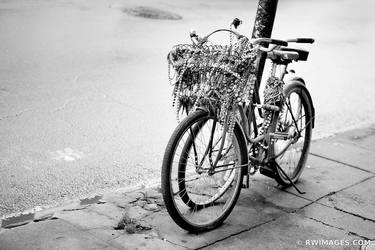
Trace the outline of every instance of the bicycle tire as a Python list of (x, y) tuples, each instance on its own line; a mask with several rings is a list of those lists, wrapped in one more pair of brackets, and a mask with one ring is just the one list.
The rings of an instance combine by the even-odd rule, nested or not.
[[(301, 102), (300, 104), (304, 111), (304, 116), (301, 110), (301, 118), (296, 119), (296, 124), (300, 121), (302, 125), (299, 129), (301, 129), (303, 124), (305, 128), (302, 132), (303, 136), (296, 142), (291, 145), (286, 152), (276, 159), (279, 165), (289, 177), (293, 183), (297, 182), (304, 169), (306, 161), (308, 156), (311, 140), (312, 131), (313, 125), (313, 105), (311, 100), (310, 95), (303, 82), (299, 80), (295, 80), (287, 85), (284, 89), (285, 98), (286, 98), (285, 102), (290, 104), (290, 100), (291, 96), (295, 94), (300, 98)], [(281, 186), (288, 187), (292, 185), (281, 170), (276, 167), (276, 172), (275, 179)], [(283, 164), (283, 161), (279, 158), (285, 157), (288, 153), (290, 158), (294, 158), (295, 161), (288, 164)], [(293, 173), (287, 173), (286, 169), (285, 169), (287, 165), (291, 165), (296, 164), (294, 171), (289, 171)], [(286, 107), (286, 104), (284, 104), (283, 112), (293, 112), (291, 107)], [(298, 141), (302, 146), (301, 150), (296, 146), (296, 150), (292, 147), (298, 145)], [(299, 142), (302, 137), (304, 142)], [(299, 149), (301, 153), (297, 156)], [(299, 157), (297, 164), (297, 159)]]
[[(197, 194), (187, 192), (185, 174), (190, 173), (186, 168), (188, 165), (186, 161), (187, 157), (185, 157), (187, 153), (193, 150), (193, 142), (198, 142), (194, 135), (186, 135), (187, 131), (196, 131), (193, 133), (199, 133), (204, 128), (203, 126), (212, 120), (217, 119), (206, 111), (202, 110), (197, 110), (186, 117), (178, 126), (173, 133), (167, 145), (164, 156), (161, 174), (161, 185), (163, 198), (168, 212), (177, 225), (188, 231), (196, 233), (214, 229), (221, 225), (231, 212), (239, 196), (241, 190), (243, 177), (248, 168), (240, 166), (247, 166), (248, 159), (246, 143), (241, 129), (238, 124), (235, 125), (233, 133), (233, 151), (238, 159), (237, 164), (241, 167), (224, 170), (224, 172), (235, 172), (233, 179), (230, 184), (228, 181), (223, 185), (230, 185), (233, 191), (222, 211), (214, 218), (200, 222), (195, 221), (184, 213), (183, 209), (189, 210), (193, 209), (192, 214), (196, 213), (215, 208), (217, 200), (222, 199), (222, 197), (216, 197), (210, 204), (198, 203), (190, 197)], [(175, 191), (173, 181), (175, 181), (172, 175), (172, 171), (177, 168), (179, 174), (177, 182), (184, 183), (176, 185)], [(180, 156), (176, 150), (182, 147), (182, 152)], [(180, 198), (183, 190), (188, 196), (182, 195), (186, 199)], [(226, 190), (220, 195), (226, 195)], [(183, 141), (185, 135), (187, 137), (186, 141)], [(183, 204), (185, 204), (184, 208), (180, 209)], [(235, 179), (237, 181), (232, 186)], [(214, 195), (209, 199), (214, 199)], [(173, 165), (177, 162), (177, 166)], [(175, 157), (178, 160), (174, 161)], [(202, 217), (202, 214), (198, 215)], [(182, 171), (183, 175), (180, 174)]]

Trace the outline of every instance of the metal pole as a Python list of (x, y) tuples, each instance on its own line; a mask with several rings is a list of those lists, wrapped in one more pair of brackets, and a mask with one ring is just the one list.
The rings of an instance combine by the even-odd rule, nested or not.
[[(252, 37), (255, 38), (263, 37), (270, 38), (272, 33), (273, 26), (277, 8), (278, 0), (259, 0), (258, 5), (255, 21), (252, 34)], [(257, 86), (258, 90), (262, 77), (263, 71), (266, 58), (266, 54), (258, 60), (257, 67)]]

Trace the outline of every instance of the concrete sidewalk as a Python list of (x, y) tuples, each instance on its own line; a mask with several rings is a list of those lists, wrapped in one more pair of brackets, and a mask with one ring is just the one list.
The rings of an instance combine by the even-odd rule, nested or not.
[(233, 212), (220, 228), (203, 234), (191, 234), (181, 229), (174, 223), (165, 210), (161, 196), (157, 189), (139, 190), (131, 192), (117, 192), (94, 197), (58, 207), (3, 220), (0, 233), (0, 249), (197, 249), (201, 248), (216, 249), (366, 249), (375, 249), (375, 243), (364, 245), (375, 238), (375, 125), (368, 128), (346, 132), (333, 137), (313, 142), (307, 165), (298, 186), (307, 193), (301, 196), (292, 188), (281, 190), (277, 187), (276, 182), (264, 176), (256, 175), (252, 179), (251, 188), (242, 190), (240, 198)]

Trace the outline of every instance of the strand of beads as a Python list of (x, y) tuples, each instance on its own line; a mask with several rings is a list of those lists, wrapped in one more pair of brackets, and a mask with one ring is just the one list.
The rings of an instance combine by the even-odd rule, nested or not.
[(249, 100), (249, 102), (251, 97), (252, 99), (254, 92), (256, 80), (257, 79), (255, 74), (251, 74), (249, 77), (247, 86), (249, 86), (249, 96), (245, 101)]
[(277, 102), (282, 102), (284, 99), (283, 86), (284, 88), (284, 82), (276, 77), (269, 77), (266, 83), (265, 89), (264, 92), (264, 103), (267, 104), (274, 104)]
[[(265, 118), (264, 118), (262, 126), (259, 132), (259, 135), (261, 135), (265, 133), (268, 129), (270, 125), (271, 122), (272, 112), (268, 111), (266, 111), (264, 115), (265, 115)], [(262, 148), (267, 149), (268, 146), (261, 144), (260, 144)]]
[[(195, 62), (197, 55), (199, 55), (199, 50), (193, 50), (189, 49), (187, 50), (183, 50), (187, 52), (186, 53), (181, 55), (181, 57), (185, 58), (185, 62), (180, 66), (177, 72), (178, 73), (176, 79), (175, 87), (173, 91), (173, 101), (172, 106), (176, 106), (176, 119), (178, 123), (179, 121), (179, 112), (181, 108), (180, 97), (185, 88), (192, 84), (193, 83), (186, 82), (184, 87), (184, 81), (183, 83), (184, 75), (187, 80), (190, 77), (184, 73), (188, 74), (187, 69), (190, 68), (190, 73), (194, 72), (194, 68), (198, 66)], [(178, 48), (176, 48), (176, 51), (178, 51)], [(186, 47), (184, 44), (184, 48)], [(180, 48), (180, 52), (182, 51)]]
[(224, 124), (226, 119), (227, 113), (228, 115), (229, 102), (229, 98), (226, 96), (222, 101), (221, 105), (220, 106), (220, 113), (218, 119), (219, 117), (219, 122), (222, 124)]
[(228, 129), (227, 131), (228, 135), (228, 139), (231, 139), (232, 138), (235, 125), (236, 121), (236, 112), (234, 108), (234, 104), (229, 112), (228, 117), (229, 115), (228, 124)]

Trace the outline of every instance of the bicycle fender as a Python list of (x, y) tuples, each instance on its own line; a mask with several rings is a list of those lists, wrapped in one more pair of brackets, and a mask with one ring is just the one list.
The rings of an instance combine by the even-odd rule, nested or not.
[(205, 112), (206, 112), (211, 115), (215, 115), (215, 111), (214, 111), (208, 107), (206, 106), (200, 106), (195, 109), (200, 110), (201, 110)]
[[(236, 122), (235, 127), (234, 129), (238, 129), (240, 132), (238, 139), (239, 141), (238, 140), (239, 145), (245, 145), (246, 149), (247, 147), (247, 142), (245, 138), (244, 132), (242, 128), (238, 122)], [(249, 158), (248, 160), (248, 155), (246, 152), (245, 156), (246, 154), (245, 160), (247, 165), (243, 167), (246, 168), (243, 174), (243, 176), (247, 175), (249, 170), (248, 167)]]
[(305, 93), (311, 104), (312, 114), (312, 128), (316, 127), (315, 126), (315, 110), (314, 105), (312, 100), (311, 95), (308, 90), (306, 86), (306, 84), (302, 77), (296, 77), (292, 79), (285, 85), (284, 90), (284, 91), (289, 87), (287, 86), (296, 85), (303, 89)]
[(301, 77), (295, 77), (290, 80), (291, 81), (300, 81), (303, 85), (307, 85), (306, 84), (303, 78)]
[(201, 110), (205, 112), (209, 113), (209, 109), (207, 107), (203, 106), (200, 106), (195, 109), (200, 110)]

